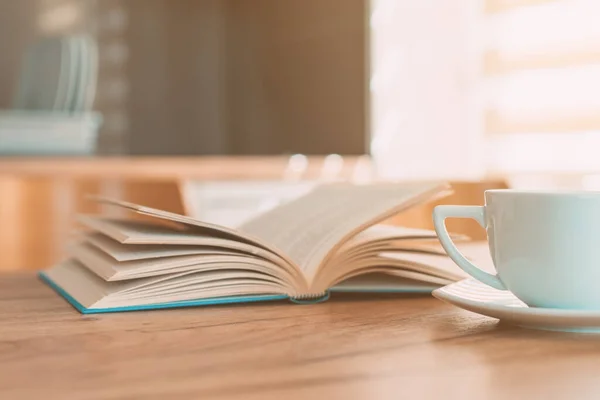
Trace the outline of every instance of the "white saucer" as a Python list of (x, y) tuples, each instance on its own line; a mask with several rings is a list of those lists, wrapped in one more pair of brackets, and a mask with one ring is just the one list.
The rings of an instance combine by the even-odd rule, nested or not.
[(600, 333), (600, 310), (576, 310), (541, 308), (529, 307), (509, 292), (494, 289), (473, 279), (466, 279), (432, 291), (433, 296), (463, 309), (490, 317), (525, 328), (571, 332)]

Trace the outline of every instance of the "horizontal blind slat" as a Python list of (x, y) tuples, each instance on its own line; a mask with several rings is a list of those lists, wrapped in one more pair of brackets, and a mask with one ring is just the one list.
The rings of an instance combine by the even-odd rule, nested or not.
[(486, 0), (484, 9), (486, 14), (491, 14), (503, 12), (522, 7), (533, 6), (557, 1), (559, 0)]
[(512, 119), (504, 118), (496, 112), (492, 110), (488, 110), (485, 114), (485, 131), (488, 135), (511, 134), (542, 134), (555, 133), (568, 134), (580, 132), (600, 131), (600, 109), (596, 112), (584, 113), (567, 116), (556, 117), (549, 115), (545, 118), (526, 118)]
[(483, 57), (483, 72), (484, 76), (489, 77), (501, 75), (506, 75), (525, 70), (550, 69), (566, 68), (585, 65), (600, 63), (600, 47), (586, 51), (575, 51), (571, 53), (554, 54), (552, 53), (530, 54), (517, 57), (512, 57), (508, 56), (502, 57), (497, 51), (487, 51)]

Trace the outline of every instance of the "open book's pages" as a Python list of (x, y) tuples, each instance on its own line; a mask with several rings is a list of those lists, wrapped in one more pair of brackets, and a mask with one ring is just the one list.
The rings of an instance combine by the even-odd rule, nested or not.
[(398, 227), (379, 223), (408, 208), (449, 193), (445, 184), (418, 183), (406, 184), (391, 183), (362, 185), (336, 183), (320, 186), (303, 196), (257, 216), (236, 229), (202, 222), (188, 217), (121, 201), (102, 198), (95, 198), (104, 205), (131, 212), (124, 219), (101, 215), (84, 215), (79, 219), (85, 229), (68, 248), (68, 258), (41, 273), (41, 277), (83, 313), (105, 312), (284, 299), (312, 302), (322, 300), (332, 291), (381, 291), (426, 292), (464, 277), (444, 254), (433, 231)]

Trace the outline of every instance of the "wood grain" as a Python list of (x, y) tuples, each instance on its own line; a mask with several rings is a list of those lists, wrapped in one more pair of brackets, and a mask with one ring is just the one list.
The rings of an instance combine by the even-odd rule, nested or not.
[(0, 398), (7, 399), (188, 399), (294, 399), (317, 398), (346, 399), (396, 399), (400, 398), (443, 399), (568, 398), (595, 399), (600, 388), (596, 370), (600, 359), (600, 336), (544, 332), (503, 326), (495, 320), (457, 309), (429, 296), (335, 296), (326, 303), (302, 306), (287, 302), (82, 316), (30, 273), (1, 277), (0, 287)]

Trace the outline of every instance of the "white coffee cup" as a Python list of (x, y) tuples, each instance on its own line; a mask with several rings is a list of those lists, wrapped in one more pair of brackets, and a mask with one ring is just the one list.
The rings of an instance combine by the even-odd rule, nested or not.
[[(529, 191), (506, 189), (485, 191), (485, 206), (453, 206), (443, 205), (435, 207), (433, 214), (435, 229), (446, 252), (461, 269), (478, 280), (496, 289), (509, 290), (526, 304), (533, 307), (572, 309), (600, 309), (600, 192)], [(474, 219), (486, 229), (490, 252), (497, 274), (490, 274), (478, 268), (462, 255), (450, 238), (445, 225), (445, 219), (454, 217)]]

